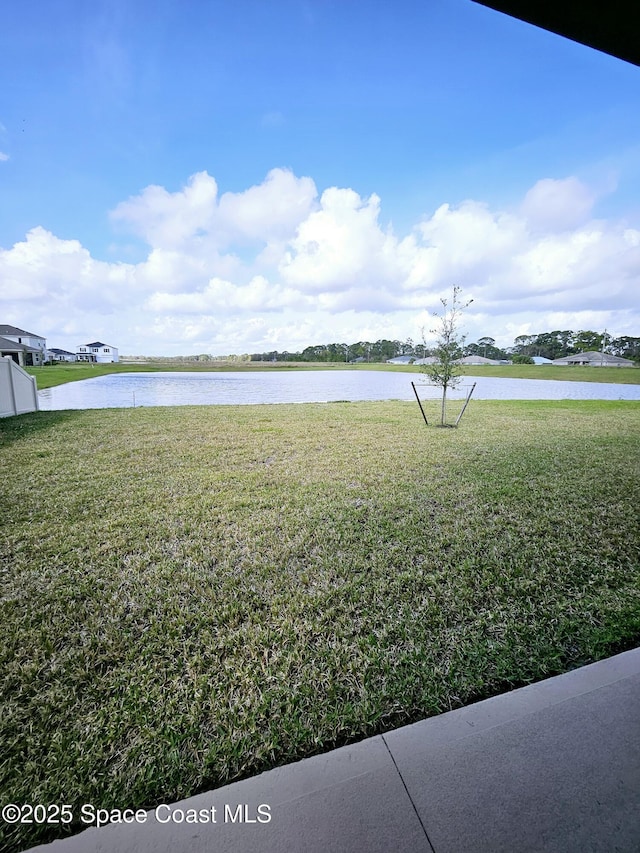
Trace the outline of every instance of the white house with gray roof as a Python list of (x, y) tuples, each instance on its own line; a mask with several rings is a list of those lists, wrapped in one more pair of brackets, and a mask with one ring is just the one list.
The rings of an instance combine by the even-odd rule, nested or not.
[(119, 361), (118, 350), (117, 348), (99, 341), (96, 341), (79, 346), (76, 351), (76, 360), (97, 363), (111, 363)]
[(49, 361), (66, 362), (74, 362), (77, 360), (75, 354), (66, 350), (59, 348), (51, 348), (47, 350), (47, 357)]
[(0, 356), (9, 356), (21, 366), (40, 366), (46, 361), (46, 339), (40, 336), (11, 325), (0, 324)]
[(564, 357), (553, 361), (553, 365), (578, 365), (600, 367), (630, 367), (634, 366), (632, 361), (616, 356), (596, 351), (590, 351)]

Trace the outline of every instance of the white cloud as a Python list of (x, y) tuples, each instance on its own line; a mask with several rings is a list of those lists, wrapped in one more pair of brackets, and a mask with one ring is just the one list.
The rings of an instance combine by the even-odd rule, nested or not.
[(295, 227), (308, 216), (316, 196), (315, 183), (309, 178), (297, 178), (289, 170), (275, 169), (270, 171), (263, 183), (239, 193), (226, 192), (218, 198), (217, 181), (206, 172), (195, 173), (181, 191), (171, 193), (159, 186), (149, 186), (139, 195), (119, 204), (111, 214), (113, 221), (128, 227), (155, 249), (188, 249), (190, 253), (206, 255), (235, 245), (256, 242), (266, 244), (287, 238)]
[(139, 195), (119, 204), (111, 214), (113, 221), (122, 222), (154, 248), (171, 249), (182, 246), (189, 240), (211, 231), (214, 223), (217, 197), (217, 182), (204, 171), (193, 175), (184, 189), (170, 194), (164, 187), (153, 185), (148, 187)]
[(147, 305), (153, 312), (187, 314), (232, 313), (239, 311), (271, 312), (290, 307), (305, 308), (304, 296), (293, 289), (271, 284), (264, 276), (254, 276), (246, 285), (236, 285), (229, 281), (213, 277), (202, 290), (189, 293), (178, 293), (156, 292), (149, 298)]
[[(75, 297), (88, 289), (95, 293), (110, 279), (115, 281), (122, 275), (122, 264), (104, 264), (93, 259), (77, 240), (61, 240), (40, 226), (28, 232), (25, 241), (16, 243), (10, 250), (0, 252), (0, 268), (2, 272), (3, 287), (0, 293), (0, 299), (11, 300), (18, 292), (23, 299), (39, 298), (44, 295), (53, 300), (59, 300), (72, 291)], [(107, 288), (105, 298), (110, 296)]]
[[(25, 241), (17, 243), (9, 250), (0, 250), (0, 312), (16, 314), (16, 305), (20, 304), (19, 316), (25, 318), (16, 324), (32, 331), (49, 328), (52, 323), (63, 325), (69, 318), (84, 315), (99, 317), (106, 315), (119, 315), (135, 283), (135, 269), (131, 265), (98, 261), (76, 240), (61, 240), (43, 228), (37, 227), (28, 232)], [(93, 320), (94, 325), (100, 324), (100, 320)]]
[(264, 242), (288, 238), (299, 223), (303, 222), (313, 208), (317, 193), (314, 182), (309, 178), (296, 178), (291, 171), (280, 169), (273, 169), (268, 174), (264, 182), (243, 192), (237, 193), (226, 192), (220, 199), (218, 216), (220, 223), (226, 229), (231, 241), (247, 239)]
[(1, 151), (0, 152), (0, 162), (5, 162), (9, 160), (10, 159), (9, 155)]
[(574, 176), (561, 180), (546, 178), (539, 181), (527, 192), (521, 207), (521, 211), (528, 225), (534, 229), (559, 231), (575, 227), (585, 222), (591, 212), (595, 199), (595, 194)]
[(334, 187), (326, 190), (322, 195), (319, 209), (311, 213), (299, 226), (279, 266), (279, 271), (286, 282), (308, 292), (320, 294), (348, 290), (355, 287), (393, 286), (397, 281), (395, 255), (396, 241), (392, 234), (383, 232), (378, 223), (380, 200), (375, 194), (365, 201), (351, 189), (339, 189)]
[(111, 263), (95, 259), (77, 240), (62, 240), (43, 228), (33, 228), (22, 242), (0, 252), (0, 306), (4, 320), (48, 335), (52, 344), (68, 348), (96, 334), (129, 353), (233, 352), (238, 350), (299, 349), (313, 343), (384, 337), (418, 339), (421, 326), (429, 327), (429, 314), (455, 282), (475, 301), (465, 316), (470, 338), (489, 334), (506, 346), (519, 334), (558, 326), (608, 328), (617, 334), (640, 334), (640, 222), (589, 219), (595, 193), (575, 178), (538, 181), (514, 211), (494, 210), (472, 199), (455, 206), (444, 203), (406, 234), (397, 235), (383, 221), (379, 196), (364, 198), (352, 189), (331, 187), (318, 196), (313, 180), (276, 168), (258, 185), (239, 192), (219, 194), (216, 180), (205, 172), (196, 173), (176, 193), (154, 185), (117, 206), (111, 215), (117, 227), (140, 236), (150, 245), (147, 257), (140, 263)]

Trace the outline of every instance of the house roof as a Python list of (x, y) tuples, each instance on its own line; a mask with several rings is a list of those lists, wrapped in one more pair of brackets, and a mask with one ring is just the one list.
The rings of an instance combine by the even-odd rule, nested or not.
[(585, 363), (589, 364), (594, 363), (598, 364), (603, 363), (632, 365), (633, 361), (606, 353), (595, 351), (589, 351), (563, 357), (554, 361), (553, 364), (560, 364), (576, 362)]
[(36, 337), (41, 338), (42, 336), (32, 333), (11, 325), (0, 325), (0, 336), (9, 335), (16, 335), (21, 336)]
[(64, 355), (74, 355), (74, 353), (68, 351), (63, 349), (57, 348), (51, 348), (47, 351), (54, 353)]
[(496, 360), (490, 359), (482, 356), (474, 355), (470, 355), (457, 360), (457, 363), (461, 364), (472, 365), (496, 365), (500, 363)]
[(21, 351), (26, 352), (40, 353), (39, 349), (23, 344), (19, 343), (7, 338), (0, 336), (0, 351), (17, 352)]
[(93, 342), (84, 344), (81, 346), (92, 347), (100, 347), (111, 346), (111, 345), (103, 343), (104, 342), (96, 341), (98, 342)]
[(22, 351), (27, 349), (26, 346), (1, 336), (0, 337), (0, 350), (5, 351), (5, 350), (14, 351)]

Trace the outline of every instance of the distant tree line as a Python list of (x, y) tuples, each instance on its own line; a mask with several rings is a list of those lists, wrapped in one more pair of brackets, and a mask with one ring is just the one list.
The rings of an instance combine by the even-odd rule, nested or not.
[[(512, 347), (499, 348), (492, 337), (482, 336), (476, 342), (465, 345), (462, 350), (463, 356), (476, 355), (496, 360), (528, 361), (534, 356), (541, 356), (553, 360), (586, 351), (602, 351), (604, 342), (604, 352), (629, 359), (640, 363), (640, 337), (621, 336), (617, 338), (591, 331), (554, 330), (537, 334), (517, 336)], [(435, 354), (435, 349), (414, 342), (409, 338), (405, 341), (382, 339), (374, 342), (362, 341), (355, 343), (334, 343), (309, 346), (301, 352), (273, 351), (250, 354), (251, 361), (348, 362), (381, 363), (398, 356), (405, 355), (421, 358)]]
[(539, 334), (518, 336), (515, 340), (512, 352), (527, 356), (542, 356), (547, 358), (554, 359), (589, 351), (602, 351), (606, 353), (636, 361), (640, 361), (640, 337), (621, 336), (616, 338), (602, 333), (587, 331), (556, 330)]
[[(410, 337), (404, 341), (384, 339), (370, 342), (320, 344), (307, 347), (301, 352), (279, 351), (275, 350), (249, 354), (218, 356), (203, 353), (170, 357), (122, 356), (126, 359), (141, 361), (161, 361), (178, 363), (223, 361), (232, 362), (262, 361), (267, 362), (352, 362), (381, 363), (397, 356), (408, 355), (418, 359), (436, 354), (436, 347), (430, 348), (422, 343), (414, 343)], [(542, 356), (552, 360), (581, 352), (602, 350), (604, 333), (589, 331), (556, 330), (537, 334), (517, 336), (512, 347), (498, 348), (493, 337), (481, 336), (477, 341), (463, 346), (461, 352), (463, 356), (477, 355), (495, 360), (510, 360), (518, 362), (528, 362), (534, 356)], [(625, 336), (614, 338), (607, 334), (604, 340), (604, 352), (629, 359), (640, 363), (640, 337)]]
[(205, 362), (249, 362), (251, 358), (250, 354), (216, 356), (209, 354), (194, 354), (192, 355), (166, 356), (122, 356), (122, 360), (131, 361), (138, 361), (144, 363), (151, 362), (182, 363)]
[(421, 345), (414, 346), (410, 338), (405, 342), (382, 339), (375, 342), (363, 341), (351, 344), (343, 343), (334, 343), (309, 346), (301, 352), (281, 352), (275, 351), (251, 354), (251, 361), (291, 361), (314, 362), (348, 362), (362, 359), (367, 362), (383, 362), (397, 355), (408, 354), (420, 358), (424, 349)]

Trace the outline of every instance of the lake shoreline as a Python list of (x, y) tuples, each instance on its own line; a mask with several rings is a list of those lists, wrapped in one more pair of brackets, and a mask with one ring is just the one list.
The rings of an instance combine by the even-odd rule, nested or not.
[[(269, 373), (273, 371), (358, 371), (367, 370), (394, 373), (409, 373), (418, 377), (426, 375), (419, 366), (393, 365), (385, 363), (366, 363), (362, 364), (306, 362), (192, 362), (178, 363), (157, 361), (153, 362), (120, 362), (116, 364), (59, 364), (27, 369), (30, 374), (35, 376), (40, 390), (66, 383), (108, 374), (137, 372), (212, 373), (245, 372)], [(464, 366), (462, 376), (479, 376), (499, 378), (534, 379), (640, 385), (640, 367), (623, 368), (571, 366), (527, 365), (505, 365), (476, 367)]]
[[(343, 371), (307, 370), (303, 372), (279, 370), (271, 372), (229, 371), (221, 372), (199, 371), (170, 371), (110, 373), (41, 390), (38, 395), (41, 410), (128, 408), (159, 406), (276, 404), (281, 403), (321, 403), (341, 401), (355, 402), (369, 400), (414, 400), (414, 388), (426, 404), (441, 397), (441, 389), (426, 382), (424, 375), (405, 371)], [(640, 400), (640, 386), (627, 384), (548, 381), (508, 377), (464, 376), (448, 396), (452, 403), (465, 398), (472, 391), (472, 400), (521, 399), (533, 400), (566, 399)]]

